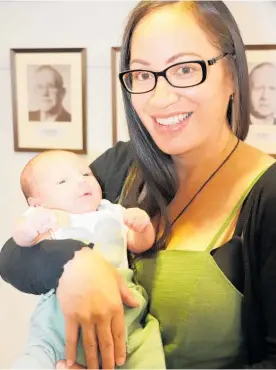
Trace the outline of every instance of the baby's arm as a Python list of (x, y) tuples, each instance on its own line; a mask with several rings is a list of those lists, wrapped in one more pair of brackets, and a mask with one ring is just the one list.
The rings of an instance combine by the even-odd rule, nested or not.
[(68, 222), (68, 217), (65, 212), (54, 210), (47, 209), (42, 207), (29, 208), (30, 209), (16, 221), (13, 232), (13, 238), (17, 245), (24, 247), (29, 247), (34, 245), (38, 243), (39, 241), (47, 239), (52, 239), (51, 235), (50, 230), (55, 230), (62, 226), (65, 226)]
[(131, 208), (123, 210), (123, 214), (124, 222), (128, 228), (127, 239), (127, 244), (129, 250), (135, 253), (141, 253), (151, 248), (154, 244), (156, 235), (155, 230), (149, 216), (146, 212), (139, 208)]

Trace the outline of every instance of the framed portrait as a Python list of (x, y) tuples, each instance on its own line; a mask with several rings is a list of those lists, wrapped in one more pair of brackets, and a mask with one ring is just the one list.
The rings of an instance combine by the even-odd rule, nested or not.
[(276, 45), (248, 45), (245, 47), (249, 72), (250, 98), (250, 124), (248, 136), (246, 142), (275, 157), (276, 157)]
[(78, 153), (86, 153), (86, 48), (45, 48), (43, 49), (10, 49), (13, 112), (14, 146), (14, 151), (25, 151), (38, 152), (50, 149), (59, 149), (68, 150)]
[(111, 47), (111, 65), (112, 101), (112, 131), (113, 145), (120, 141), (128, 141), (129, 139), (128, 129), (125, 114), (123, 102), (122, 91), (121, 86), (118, 75), (119, 74), (120, 52), (120, 47)]

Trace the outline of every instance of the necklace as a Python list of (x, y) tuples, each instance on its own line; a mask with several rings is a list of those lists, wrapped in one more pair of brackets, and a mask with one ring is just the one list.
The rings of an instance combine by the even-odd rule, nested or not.
[(216, 174), (224, 165), (230, 158), (237, 148), (239, 144), (240, 140), (238, 138), (238, 140), (234, 147), (224, 160), (222, 162), (219, 166), (209, 177), (203, 184), (191, 199), (183, 208), (173, 221), (170, 226), (172, 227), (176, 222), (182, 215), (187, 209), (190, 205), (203, 189), (210, 181)]

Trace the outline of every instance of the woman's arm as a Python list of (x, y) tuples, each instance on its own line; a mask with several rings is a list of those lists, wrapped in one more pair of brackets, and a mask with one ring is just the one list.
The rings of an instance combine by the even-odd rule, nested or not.
[[(0, 252), (0, 277), (17, 289), (23, 292), (38, 295), (43, 294), (58, 286), (58, 281), (62, 274), (64, 265), (74, 257), (75, 252), (81, 250), (85, 245), (79, 241), (73, 240), (45, 240), (30, 248), (24, 248), (17, 245), (11, 237), (6, 243)], [(91, 243), (90, 248), (94, 247)]]
[(249, 214), (247, 227), (244, 234), (244, 257), (245, 275), (244, 298), (244, 315), (243, 317), (246, 330), (246, 341), (248, 345), (248, 362), (245, 368), (276, 368), (276, 229), (275, 225), (276, 209), (276, 165), (273, 165), (264, 175), (256, 185), (247, 202), (250, 206), (250, 210)]
[(123, 184), (133, 160), (133, 154), (130, 142), (118, 142), (115, 146), (109, 149), (104, 153), (92, 162), (90, 166), (91, 170), (98, 181), (102, 189), (103, 194), (103, 198), (108, 200), (113, 203), (117, 203), (122, 189)]

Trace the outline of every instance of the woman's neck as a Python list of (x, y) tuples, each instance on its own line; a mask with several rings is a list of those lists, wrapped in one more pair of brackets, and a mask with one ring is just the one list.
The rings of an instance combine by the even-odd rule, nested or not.
[(192, 185), (196, 187), (207, 179), (221, 164), (234, 147), (237, 142), (237, 138), (232, 132), (228, 131), (226, 135), (220, 137), (219, 140), (216, 138), (207, 144), (194, 149), (191, 151), (180, 156), (173, 157), (176, 171), (179, 182), (179, 186), (184, 185), (184, 187)]

